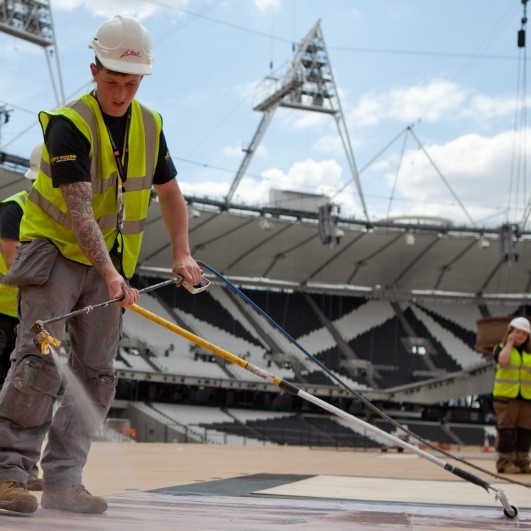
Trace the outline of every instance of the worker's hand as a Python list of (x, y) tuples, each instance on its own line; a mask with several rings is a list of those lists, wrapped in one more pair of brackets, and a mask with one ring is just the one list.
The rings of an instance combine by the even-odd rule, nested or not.
[(107, 276), (106, 279), (110, 299), (115, 299), (122, 298), (118, 303), (123, 308), (137, 302), (140, 295), (138, 290), (128, 285), (125, 279), (115, 270), (115, 273)]
[(140, 294), (138, 290), (132, 287), (127, 285), (122, 293), (123, 293), (123, 300), (118, 304), (122, 307), (126, 307), (130, 305), (134, 304), (139, 300)]
[(203, 276), (203, 271), (194, 259), (189, 254), (177, 260), (174, 260), (172, 271), (174, 276), (182, 276), (187, 282), (193, 286), (201, 284)]
[(506, 343), (508, 345), (513, 346), (517, 338), (517, 333), (518, 333), (517, 329), (513, 329), (507, 336)]

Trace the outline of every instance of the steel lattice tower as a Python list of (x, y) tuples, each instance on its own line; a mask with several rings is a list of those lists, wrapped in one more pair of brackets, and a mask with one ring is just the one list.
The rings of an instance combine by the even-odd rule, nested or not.
[(365, 216), (369, 218), (348, 132), (344, 119), (340, 101), (319, 20), (317, 21), (298, 47), (290, 64), (282, 78), (266, 77), (263, 83), (264, 95), (260, 103), (253, 109), (262, 112), (263, 116), (251, 142), (245, 150), (245, 155), (225, 199), (225, 204), (228, 209), (236, 190), (278, 107), (284, 107), (313, 112), (327, 113), (334, 116), (354, 182), (356, 186)]
[[(58, 105), (62, 104), (65, 100), (55, 36), (50, 0), (0, 0), (0, 31), (15, 37), (42, 47), (44, 51), (56, 100)], [(0, 107), (0, 116), (9, 112), (5, 107)], [(55, 61), (55, 75), (51, 60)]]

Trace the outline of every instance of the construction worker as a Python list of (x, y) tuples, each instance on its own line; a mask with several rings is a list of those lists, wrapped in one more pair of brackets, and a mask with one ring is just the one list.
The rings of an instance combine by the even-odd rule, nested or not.
[(10, 354), (15, 349), (16, 327), (18, 323), (17, 312), (17, 300), (18, 288), (14, 286), (8, 286), (2, 282), (12, 262), (20, 244), (19, 239), (19, 229), (24, 207), (28, 193), (25, 189), (3, 200), (0, 205), (0, 380), (3, 384), (10, 366)]
[(531, 473), (529, 450), (531, 446), (531, 328), (529, 319), (523, 317), (516, 317), (510, 321), (507, 331), (501, 343), (494, 347), (494, 358), (497, 365), (493, 393), (493, 405), (497, 420), (497, 426), (496, 449), (498, 453), (496, 465), (498, 473)]
[[(108, 508), (105, 499), (91, 494), (84, 488), (82, 475), (93, 437), (103, 422), (113, 401), (117, 381), (113, 364), (119, 346), (124, 308), (138, 301), (139, 292), (127, 282), (134, 273), (140, 251), (152, 187), (156, 193), (169, 236), (172, 252), (172, 272), (194, 285), (201, 283), (202, 271), (189, 252), (187, 207), (176, 180), (176, 171), (168, 151), (160, 114), (138, 103), (135, 97), (144, 75), (151, 75), (153, 68), (150, 39), (146, 29), (133, 17), (116, 16), (100, 26), (90, 44), (96, 58), (90, 67), (96, 89), (59, 109), (38, 114), (44, 138), (40, 169), (27, 199), (21, 226), (21, 247), (5, 281), (19, 286), (20, 324), (13, 365), (0, 395), (0, 508), (25, 513), (35, 512), (39, 502), (25, 487), (29, 471), (38, 458), (45, 434), (48, 438), (41, 461), (43, 473), (42, 508), (86, 513), (102, 513)], [(43, 355), (33, 342), (37, 338), (31, 328), (37, 321), (68, 314), (77, 309), (121, 297), (119, 302), (101, 306), (97, 310), (69, 319), (68, 328), (71, 348), (67, 365), (86, 392), (78, 393), (78, 386), (67, 382), (60, 405), (52, 416), (52, 410), (62, 380), (51, 355)], [(57, 320), (46, 327), (46, 333), (61, 341), (65, 333), (65, 320)]]
[[(19, 236), (20, 225), (28, 192), (27, 190), (23, 190), (3, 200), (0, 204), (0, 383), (4, 382), (11, 364), (10, 355), (14, 351), (18, 321), (17, 312), (18, 290), (17, 286), (9, 286), (3, 283), (3, 279), (12, 263), (20, 245)], [(39, 166), (42, 143), (38, 143), (31, 152), (28, 169), (25, 173), (25, 177), (33, 181), (36, 177)], [(36, 463), (31, 470), (26, 486), (30, 490), (42, 491), (42, 480), (38, 475), (40, 474)]]

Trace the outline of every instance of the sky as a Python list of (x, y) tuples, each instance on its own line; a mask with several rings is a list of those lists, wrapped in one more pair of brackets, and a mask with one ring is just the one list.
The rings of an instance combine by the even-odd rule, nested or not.
[(323, 35), (365, 202), (365, 212), (334, 118), (327, 114), (278, 108), (232, 200), (255, 206), (267, 206), (272, 189), (324, 195), (341, 208), (341, 216), (364, 220), (444, 218), (458, 225), (495, 228), (509, 221), (529, 230), (530, 191), (527, 166), (529, 129), (527, 125), (527, 46), (517, 47), (517, 33), (523, 26), (524, 4), (519, 0), (204, 0), (51, 0), (56, 46), (47, 50), (0, 32), (0, 108), (10, 109), (10, 120), (0, 127), (0, 150), (26, 157), (42, 138), (36, 114), (92, 89), (89, 66), (94, 58), (88, 44), (101, 23), (119, 13), (138, 17), (151, 34), (155, 64), (153, 75), (144, 78), (136, 98), (163, 114), (165, 134), (184, 194), (221, 200), (225, 197), (263, 115), (254, 109), (267, 77), (282, 77), (299, 43), (319, 20)]

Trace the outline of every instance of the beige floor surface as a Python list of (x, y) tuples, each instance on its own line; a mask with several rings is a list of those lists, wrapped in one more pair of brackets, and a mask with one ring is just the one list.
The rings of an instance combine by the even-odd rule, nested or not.
[[(41, 509), (29, 516), (0, 511), (0, 529), (72, 530), (77, 529), (129, 531), (167, 529), (294, 530), (304, 529), (351, 530), (464, 530), (531, 529), (531, 490), (526, 486), (505, 484), (471, 468), (466, 470), (505, 492), (511, 504), (519, 507), (517, 518), (507, 518), (494, 494), (457, 477), (439, 466), (415, 454), (390, 452), (386, 453), (298, 447), (193, 445), (142, 443), (94, 443), (85, 471), (85, 484), (90, 491), (108, 498), (109, 508), (104, 515), (84, 515)], [(208, 487), (214, 482), (230, 485), (230, 480), (248, 478), (257, 474), (266, 474), (272, 477), (293, 475), (293, 479), (273, 488), (258, 488), (244, 495), (214, 492)], [(485, 454), (478, 451), (458, 454), (488, 471), (494, 472), (494, 454)], [(531, 476), (513, 476), (517, 480), (531, 484)], [(465, 469), (461, 463), (451, 462)]]

